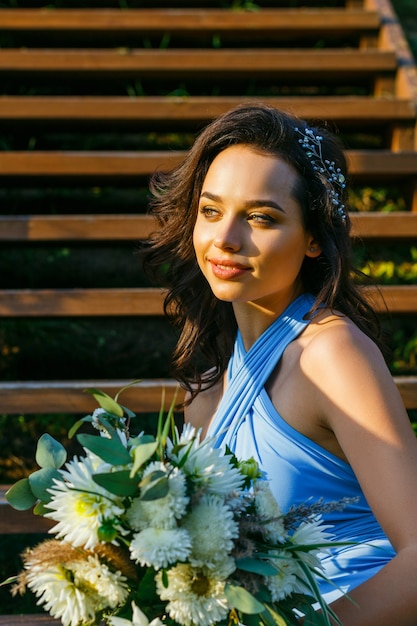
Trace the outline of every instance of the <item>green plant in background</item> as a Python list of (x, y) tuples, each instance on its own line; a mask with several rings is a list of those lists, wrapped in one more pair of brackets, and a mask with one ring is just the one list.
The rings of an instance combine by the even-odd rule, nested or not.
[(349, 205), (352, 210), (362, 212), (378, 211), (385, 212), (403, 211), (406, 210), (406, 203), (399, 190), (394, 188), (380, 187), (355, 187), (350, 189), (349, 194)]

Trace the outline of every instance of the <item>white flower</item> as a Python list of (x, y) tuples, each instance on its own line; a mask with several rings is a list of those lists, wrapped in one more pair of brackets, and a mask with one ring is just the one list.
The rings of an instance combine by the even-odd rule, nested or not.
[(156, 575), (157, 593), (163, 601), (168, 601), (166, 609), (171, 618), (183, 626), (211, 626), (216, 622), (226, 619), (229, 611), (228, 603), (224, 591), (225, 582), (214, 577), (211, 571), (203, 568), (197, 569), (187, 564), (179, 564), (168, 571), (168, 588), (163, 585), (161, 573)]
[(307, 552), (303, 550), (297, 551), (297, 557), (312, 569), (315, 568), (323, 569), (319, 555), (323, 555), (328, 552), (330, 547), (322, 546), (331, 542), (333, 535), (325, 531), (332, 526), (322, 524), (322, 518), (318, 517), (314, 520), (301, 523), (290, 538), (291, 543), (302, 546), (311, 546), (311, 550)]
[[(301, 572), (297, 561), (290, 556), (289, 557), (285, 551), (278, 551), (274, 553), (277, 558), (271, 559), (271, 563), (278, 569), (277, 575), (265, 577), (265, 582), (271, 594), (272, 601), (277, 602), (283, 599), (295, 591), (301, 591), (297, 578)], [(306, 591), (304, 587), (302, 591)]]
[(134, 499), (130, 508), (127, 512), (127, 518), (130, 525), (134, 530), (142, 530), (150, 525), (154, 527), (168, 529), (177, 527), (176, 520), (181, 518), (185, 514), (187, 506), (189, 502), (189, 498), (186, 494), (186, 480), (184, 474), (177, 468), (173, 468), (170, 464), (166, 465), (160, 462), (154, 462), (147, 467), (144, 473), (144, 478), (153, 472), (158, 471), (164, 473), (168, 479), (168, 486), (169, 490), (166, 496), (153, 500), (141, 500), (138, 498)]
[(105, 471), (109, 469), (109, 465), (99, 461), (97, 457), (88, 454), (81, 461), (76, 457), (66, 465), (67, 470), (60, 470), (63, 480), (55, 482), (54, 486), (49, 490), (52, 496), (47, 508), (52, 510), (44, 515), (58, 522), (50, 531), (76, 547), (84, 547), (91, 550), (99, 541), (96, 533), (104, 521), (110, 521), (120, 534), (125, 534), (125, 531), (116, 520), (124, 511), (122, 500), (94, 482), (92, 474), (98, 471)]
[(135, 562), (139, 562), (143, 566), (151, 566), (156, 569), (165, 568), (169, 565), (179, 561), (185, 561), (188, 557), (191, 551), (191, 540), (186, 530), (182, 529), (169, 529), (147, 528), (135, 535), (131, 543), (130, 548), (132, 558)]
[(173, 447), (172, 442), (167, 441), (167, 453), (175, 465), (187, 458), (182, 468), (187, 475), (191, 477), (196, 487), (202, 489), (206, 492), (221, 496), (225, 496), (232, 492), (241, 490), (244, 479), (238, 468), (233, 467), (230, 462), (230, 457), (226, 455), (222, 449), (212, 447), (214, 439), (206, 438), (200, 444), (200, 431), (196, 432), (190, 425), (186, 425), (179, 439), (178, 447)]
[(237, 538), (239, 533), (238, 524), (234, 519), (232, 511), (225, 505), (222, 499), (212, 495), (203, 495), (182, 522), (182, 527), (188, 531), (192, 541), (192, 553), (189, 560), (194, 565), (212, 567), (224, 560), (232, 550), (234, 546), (233, 539)]
[(272, 493), (268, 481), (258, 481), (254, 489), (255, 501), (255, 506), (260, 519), (264, 522), (262, 527), (265, 538), (273, 544), (280, 543), (287, 539), (287, 534), (284, 525), (282, 512)]
[(163, 626), (163, 622), (159, 618), (155, 618), (150, 622), (144, 613), (137, 606), (133, 601), (132, 603), (132, 612), (133, 610), (132, 620), (111, 616), (107, 618), (107, 621), (110, 626)]
[(93, 623), (96, 618), (96, 612), (106, 608), (113, 608), (126, 601), (128, 591), (125, 578), (118, 572), (114, 573), (109, 570), (106, 565), (100, 563), (97, 557), (90, 556), (86, 561), (82, 559), (67, 563), (50, 563), (46, 566), (39, 563), (33, 563), (29, 560), (26, 564), (28, 586), (39, 598), (37, 604), (43, 604), (45, 610), (57, 619), (61, 619), (63, 626), (78, 626), (84, 624)]

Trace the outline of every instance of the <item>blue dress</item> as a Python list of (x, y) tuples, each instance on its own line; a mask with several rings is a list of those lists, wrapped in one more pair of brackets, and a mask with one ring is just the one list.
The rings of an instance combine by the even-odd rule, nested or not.
[(303, 319), (315, 300), (310, 294), (304, 294), (290, 304), (281, 316), (262, 334), (249, 351), (245, 351), (241, 335), (238, 333), (227, 373), (228, 382), (226, 390), (210, 426), (207, 436), (214, 437), (217, 446), (227, 446), (241, 459), (254, 457), (269, 480), (275, 497), (284, 513), (291, 505), (317, 501), (322, 498), (327, 502), (348, 498), (354, 499), (343, 510), (329, 513), (323, 516), (324, 523), (334, 526), (329, 530), (336, 541), (353, 541), (356, 545), (335, 548), (322, 560), (326, 575), (332, 582), (319, 581), (322, 593), (328, 603), (371, 577), (395, 555), (395, 551), (372, 513), (354, 473), (348, 464), (294, 429), (278, 414), (264, 387), (287, 345), (300, 334), (310, 320)]

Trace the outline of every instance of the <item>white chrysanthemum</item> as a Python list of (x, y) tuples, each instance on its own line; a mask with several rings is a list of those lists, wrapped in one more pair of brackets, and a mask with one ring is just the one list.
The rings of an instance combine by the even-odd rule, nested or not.
[(192, 553), (189, 560), (194, 566), (201, 566), (214, 567), (228, 556), (234, 546), (233, 539), (237, 538), (239, 533), (238, 524), (234, 519), (232, 511), (225, 505), (223, 500), (215, 496), (206, 494), (202, 496), (198, 502), (187, 516), (182, 520), (182, 527), (188, 531), (192, 541)]
[(87, 584), (94, 588), (105, 607), (115, 608), (125, 602), (128, 594), (128, 588), (126, 582), (126, 578), (118, 571), (114, 572), (110, 570), (106, 564), (100, 562), (98, 558), (90, 555), (86, 561), (81, 560), (76, 562), (73, 567), (74, 582), (81, 587)]
[(132, 620), (130, 620), (113, 616), (107, 617), (107, 621), (110, 626), (163, 626), (163, 622), (159, 618), (155, 618), (150, 622), (144, 613), (137, 606), (133, 601), (132, 604)]
[(175, 465), (185, 460), (182, 470), (191, 477), (195, 485), (201, 488), (206, 492), (221, 496), (225, 496), (234, 491), (241, 491), (244, 479), (238, 468), (233, 467), (230, 462), (230, 457), (226, 455), (222, 449), (212, 447), (213, 439), (207, 438), (200, 443), (200, 431), (196, 432), (194, 428), (187, 424), (179, 438), (179, 446), (175, 449), (171, 441), (167, 443), (167, 453)]
[(164, 587), (161, 574), (156, 575), (157, 590), (158, 594), (163, 601), (168, 601), (166, 609), (171, 618), (183, 626), (211, 626), (218, 621), (225, 620), (229, 611), (228, 603), (224, 592), (225, 582), (216, 578), (210, 570), (204, 569), (197, 569), (187, 564), (179, 564), (168, 571), (168, 587)]
[(61, 470), (63, 481), (56, 481), (53, 487), (49, 491), (53, 497), (48, 504), (50, 511), (44, 516), (59, 522), (49, 531), (76, 547), (84, 547), (91, 550), (99, 541), (97, 534), (98, 529), (104, 521), (108, 520), (112, 522), (114, 528), (123, 535), (126, 531), (114, 521), (124, 513), (123, 501), (95, 483), (92, 477), (93, 473), (100, 471), (107, 471), (111, 466), (102, 462), (98, 465), (97, 457), (88, 455), (82, 459), (75, 458), (66, 465), (66, 469)]
[[(323, 555), (328, 552), (331, 546), (327, 547), (322, 545), (330, 542), (334, 535), (325, 531), (332, 526), (323, 525), (320, 516), (314, 520), (309, 522), (302, 522), (290, 538), (292, 544), (303, 546), (311, 546), (311, 550), (307, 552), (304, 550), (297, 552), (298, 558), (311, 568), (316, 568), (323, 569), (319, 555)], [(316, 548), (313, 546), (321, 546)]]
[[(283, 599), (292, 593), (301, 590), (297, 577), (300, 575), (301, 571), (296, 560), (290, 556), (284, 551), (275, 552), (276, 558), (270, 560), (271, 562), (278, 571), (277, 575), (265, 577), (265, 582), (271, 594), (271, 598), (275, 603)], [(301, 591), (305, 591), (304, 587)]]
[(32, 564), (29, 560), (26, 565), (28, 586), (39, 598), (37, 604), (43, 604), (44, 608), (54, 618), (61, 619), (63, 626), (78, 626), (84, 624), (93, 623), (96, 618), (96, 612), (106, 608), (114, 608), (117, 604), (125, 602), (128, 594), (128, 589), (124, 577), (119, 573), (113, 573), (95, 557), (89, 557), (87, 561), (78, 560), (64, 565), (60, 563), (50, 564), (46, 567), (39, 564)]
[(147, 528), (135, 535), (130, 546), (130, 550), (132, 558), (135, 562), (139, 562), (143, 566), (151, 566), (156, 569), (165, 568), (178, 561), (185, 561), (188, 557), (191, 551), (192, 546), (190, 537), (187, 531), (183, 529), (169, 529)]
[(144, 478), (153, 472), (158, 471), (163, 472), (168, 479), (168, 486), (169, 490), (166, 496), (153, 500), (141, 500), (138, 498), (134, 499), (130, 508), (127, 512), (127, 518), (130, 525), (134, 530), (141, 530), (151, 525), (152, 527), (167, 529), (175, 528), (177, 524), (176, 520), (181, 518), (185, 514), (187, 506), (189, 502), (189, 498), (186, 494), (186, 482), (185, 475), (177, 468), (173, 468), (170, 464), (166, 465), (160, 462), (154, 462), (147, 467), (144, 473)]
[(287, 533), (284, 526), (282, 511), (272, 493), (268, 481), (257, 481), (254, 492), (255, 498), (255, 506), (259, 517), (264, 523), (262, 527), (265, 538), (272, 543), (280, 543), (287, 539)]

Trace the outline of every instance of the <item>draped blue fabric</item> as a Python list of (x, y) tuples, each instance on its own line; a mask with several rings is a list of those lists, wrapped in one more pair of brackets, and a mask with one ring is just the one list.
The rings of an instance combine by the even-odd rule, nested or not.
[(238, 332), (227, 374), (227, 388), (209, 428), (208, 437), (214, 437), (217, 446), (227, 446), (241, 459), (254, 457), (270, 482), (271, 489), (284, 512), (292, 505), (316, 501), (320, 499), (330, 502), (350, 497), (352, 501), (342, 510), (329, 513), (324, 516), (325, 523), (333, 526), (330, 530), (336, 541), (353, 541), (356, 545), (333, 548), (331, 553), (323, 558), (326, 576), (333, 582), (319, 581), (322, 593), (329, 602), (369, 578), (394, 556), (395, 552), (374, 516), (366, 500), (354, 473), (349, 465), (294, 429), (278, 414), (264, 387), (287, 345), (300, 334), (309, 322), (305, 317), (315, 300), (310, 294), (304, 294), (290, 304), (284, 312), (263, 334), (246, 353), (241, 336)]

